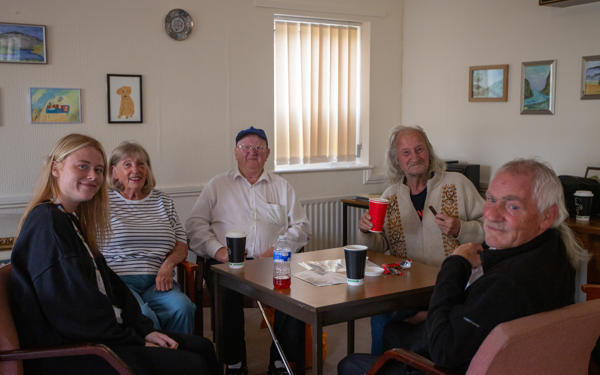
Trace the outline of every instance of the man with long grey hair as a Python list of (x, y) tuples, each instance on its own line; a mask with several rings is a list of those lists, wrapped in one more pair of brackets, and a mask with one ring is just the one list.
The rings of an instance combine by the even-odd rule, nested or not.
[[(567, 217), (562, 186), (555, 173), (546, 165), (533, 159), (517, 159), (506, 164), (497, 171), (488, 188), (484, 210), (485, 244), (470, 243), (461, 245), (442, 264), (430, 302), (426, 324), (420, 332), (426, 343), (419, 351), (433, 360), (437, 365), (463, 374), (482, 342), (495, 326), (503, 322), (529, 315), (562, 307), (574, 303), (575, 283), (575, 269), (588, 258), (587, 252), (576, 242), (572, 232), (564, 223)], [(341, 374), (355, 374), (369, 368), (377, 357), (364, 355), (357, 355), (346, 358), (337, 366)], [(385, 349), (396, 347), (402, 331), (388, 325), (383, 340)], [(382, 373), (404, 374), (403, 369), (392, 363)], [(482, 267), (483, 273), (476, 279), (472, 278), (472, 269)]]
[[(363, 215), (359, 222), (359, 242), (379, 251), (386, 251), (396, 256), (438, 266), (460, 243), (483, 241), (482, 217), (484, 200), (471, 182), (462, 174), (445, 171), (445, 163), (438, 158), (425, 132), (419, 127), (398, 126), (393, 128), (389, 140), (387, 156), (388, 172), (392, 185), (386, 189), (381, 197), (389, 200), (383, 234), (368, 232), (372, 225), (368, 212)], [(418, 309), (411, 309), (373, 316), (371, 320), (372, 344), (372, 354), (381, 354), (381, 338), (385, 324), (391, 320), (407, 320), (415, 324), (422, 323), (426, 316), (426, 305)]]

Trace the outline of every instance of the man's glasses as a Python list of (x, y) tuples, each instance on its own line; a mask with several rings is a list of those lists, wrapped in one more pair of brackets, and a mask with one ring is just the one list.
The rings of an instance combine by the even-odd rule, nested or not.
[(252, 150), (256, 151), (258, 153), (262, 153), (266, 151), (266, 147), (262, 145), (255, 146), (246, 144), (240, 144), (236, 147), (240, 150), (247, 153), (248, 152), (249, 152)]

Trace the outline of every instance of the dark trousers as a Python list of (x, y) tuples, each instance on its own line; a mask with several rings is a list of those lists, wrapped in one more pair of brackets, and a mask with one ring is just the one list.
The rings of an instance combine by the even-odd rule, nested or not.
[[(141, 345), (131, 346), (108, 345), (112, 350), (127, 364), (136, 375), (151, 375), (174, 374), (182, 375), (195, 374), (217, 374), (219, 370), (214, 348), (211, 342), (203, 337), (172, 333), (166, 334), (179, 343), (178, 350), (155, 347), (146, 347)], [(53, 358), (40, 360), (25, 361), (25, 374), (53, 374), (78, 375), (82, 374), (91, 375), (112, 375), (117, 373), (107, 362), (97, 356), (80, 356), (74, 357)]]
[[(236, 292), (226, 288), (222, 288), (223, 314), (223, 325), (224, 345), (226, 349), (222, 361), (226, 364), (234, 364), (240, 362), (246, 365), (245, 328), (245, 324), (243, 308), (243, 296)], [(283, 349), (286, 357), (288, 361), (295, 362), (299, 353), (302, 353), (304, 340), (300, 340), (304, 335), (304, 323), (288, 315), (276, 310), (274, 320), (273, 329), (277, 338)], [(208, 259), (205, 263), (205, 272), (207, 284), (214, 297), (213, 273), (209, 266), (221, 263), (213, 259)], [(270, 364), (279, 359), (279, 355), (273, 343), (270, 350)]]

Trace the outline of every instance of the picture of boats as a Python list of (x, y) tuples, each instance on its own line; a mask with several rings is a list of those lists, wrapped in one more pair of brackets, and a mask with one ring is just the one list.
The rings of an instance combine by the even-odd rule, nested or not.
[(31, 123), (81, 123), (81, 110), (80, 89), (48, 88), (30, 88), (31, 114)]

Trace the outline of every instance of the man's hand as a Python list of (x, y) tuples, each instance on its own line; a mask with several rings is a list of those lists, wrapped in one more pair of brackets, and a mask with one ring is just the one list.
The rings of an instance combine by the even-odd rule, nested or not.
[(359, 228), (362, 232), (366, 233), (373, 227), (373, 223), (371, 221), (371, 217), (367, 210), (361, 217), (359, 221)]
[(178, 349), (178, 343), (174, 340), (168, 336), (160, 332), (156, 331), (152, 331), (147, 335), (145, 337), (145, 346), (154, 347), (160, 347), (172, 349)]
[(404, 322), (412, 324), (418, 324), (426, 320), (427, 316), (427, 310), (423, 310), (418, 312), (414, 315), (410, 317), (404, 319)]
[(160, 291), (170, 291), (173, 287), (173, 266), (165, 262), (161, 266), (159, 270), (155, 279), (155, 290)]
[(227, 263), (228, 261), (228, 252), (226, 247), (220, 247), (215, 254), (214, 259), (222, 263)]
[(461, 224), (458, 218), (451, 217), (446, 215), (442, 213), (438, 213), (435, 217), (435, 221), (442, 233), (456, 237), (457, 237), (460, 231)]
[(472, 268), (478, 268), (481, 264), (481, 259), (480, 255), (483, 250), (481, 244), (471, 243), (467, 243), (461, 245), (454, 250), (453, 255), (457, 255), (461, 256), (466, 259), (472, 264)]
[(270, 247), (270, 248), (265, 251), (265, 252), (260, 255), (260, 258), (266, 258), (273, 257), (274, 247)]

